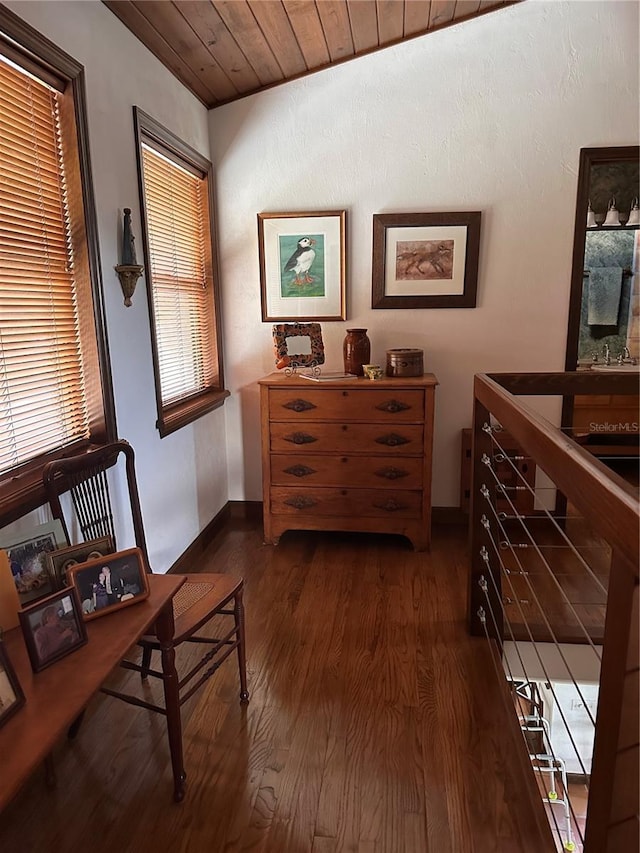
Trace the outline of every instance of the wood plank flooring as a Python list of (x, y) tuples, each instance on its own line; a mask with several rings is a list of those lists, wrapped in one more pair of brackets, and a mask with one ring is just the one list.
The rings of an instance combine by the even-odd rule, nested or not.
[[(202, 560), (201, 570), (239, 572), (246, 578), (247, 650), (251, 704), (239, 706), (236, 661), (232, 658), (183, 709), (187, 796), (180, 806), (172, 802), (169, 760), (162, 718), (104, 696), (94, 698), (76, 741), (62, 741), (55, 750), (58, 785), (48, 790), (43, 772), (37, 773), (0, 817), (1, 853), (67, 853), (131, 851), (313, 853), (541, 853), (546, 849), (538, 836), (505, 734), (504, 710), (487, 641), (466, 635), (466, 531), (453, 525), (436, 530), (431, 554), (414, 553), (406, 540), (393, 536), (296, 532), (285, 534), (277, 547), (262, 545), (261, 524), (236, 519), (215, 539)], [(120, 685), (135, 675), (119, 670), (112, 680)]]

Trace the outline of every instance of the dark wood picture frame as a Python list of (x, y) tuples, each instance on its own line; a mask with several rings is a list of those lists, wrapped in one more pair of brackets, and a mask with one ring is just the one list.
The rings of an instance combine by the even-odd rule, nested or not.
[(2, 641), (0, 639), (0, 727), (17, 711), (25, 704), (25, 697), (17, 677)]
[[(69, 586), (19, 611), (19, 618), (33, 672), (38, 672), (74, 651), (87, 642), (87, 633), (82, 617), (76, 590)], [(51, 645), (51, 650), (45, 654), (46, 647)]]
[(373, 214), (372, 309), (455, 308), (474, 308), (476, 303), (481, 215), (480, 211), (465, 212)]
[(115, 549), (114, 538), (110, 535), (55, 550), (46, 554), (46, 559), (49, 573), (53, 580), (56, 589), (60, 589), (71, 584), (66, 577), (67, 570), (73, 566), (94, 559), (99, 559), (104, 556), (114, 553)]
[[(75, 589), (81, 603), (82, 617), (86, 622), (131, 605), (139, 603), (148, 597), (150, 592), (145, 562), (142, 552), (139, 548), (131, 548), (101, 557), (69, 568), (68, 573), (69, 580)], [(110, 579), (108, 584), (100, 580), (104, 569), (109, 569)]]

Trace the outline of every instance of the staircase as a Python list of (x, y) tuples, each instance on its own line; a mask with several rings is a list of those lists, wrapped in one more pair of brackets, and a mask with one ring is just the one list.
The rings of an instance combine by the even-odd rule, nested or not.
[(512, 685), (514, 701), (520, 724), (543, 803), (549, 806), (550, 818), (556, 839), (561, 844), (560, 849), (572, 853), (583, 850), (576, 845), (573, 837), (571, 809), (565, 762), (555, 755), (551, 741), (549, 724), (544, 715), (544, 705), (536, 683), (527, 681), (513, 681)]

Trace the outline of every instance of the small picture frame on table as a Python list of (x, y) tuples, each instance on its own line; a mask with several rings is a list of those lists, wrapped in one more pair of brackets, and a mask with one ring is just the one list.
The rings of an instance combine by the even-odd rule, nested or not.
[(46, 553), (46, 557), (49, 573), (58, 590), (71, 584), (67, 577), (67, 572), (71, 567), (90, 560), (99, 559), (116, 551), (112, 536), (106, 536)]
[(141, 602), (150, 595), (146, 567), (142, 552), (138, 547), (125, 550), (117, 552), (70, 567), (67, 572), (69, 580), (76, 590), (81, 604), (82, 618), (86, 621), (108, 614), (127, 606)]
[(49, 572), (46, 555), (68, 544), (61, 521), (55, 520), (35, 527), (26, 533), (14, 533), (0, 538), (0, 547), (7, 552), (11, 571), (18, 594), (20, 606), (24, 607), (52, 593), (56, 588), (54, 579)]
[(74, 651), (87, 642), (86, 628), (83, 622), (76, 591), (71, 587), (67, 587), (23, 609), (19, 614), (20, 622), (33, 671), (38, 672)]
[(17, 711), (23, 706), (25, 701), (24, 694), (8, 657), (6, 650), (2, 641), (0, 639), (0, 728)]

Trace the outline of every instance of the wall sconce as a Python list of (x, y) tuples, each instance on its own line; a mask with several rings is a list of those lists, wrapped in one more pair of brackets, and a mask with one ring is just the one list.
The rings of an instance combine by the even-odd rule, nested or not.
[(636, 196), (633, 200), (628, 220), (627, 221), (626, 226), (636, 226), (640, 225), (640, 207), (639, 200)]
[(590, 199), (588, 205), (586, 228), (593, 228), (597, 227), (597, 224), (594, 212), (591, 205)]
[(617, 211), (615, 196), (610, 201), (608, 206), (608, 210), (605, 219), (603, 223), (604, 226), (620, 226), (620, 220), (618, 210)]
[(135, 239), (131, 227), (131, 209), (124, 207), (124, 218), (122, 252), (122, 263), (114, 267), (119, 279), (122, 289), (124, 297), (124, 305), (129, 308), (132, 303), (131, 301), (138, 279), (142, 276), (144, 266), (137, 264), (135, 248)]

